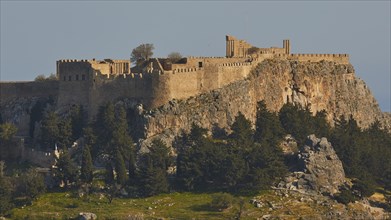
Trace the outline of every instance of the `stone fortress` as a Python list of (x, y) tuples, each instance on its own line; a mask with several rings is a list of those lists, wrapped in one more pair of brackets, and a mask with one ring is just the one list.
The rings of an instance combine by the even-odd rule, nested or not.
[(89, 117), (93, 117), (97, 112), (98, 108), (106, 102), (124, 98), (132, 100), (136, 103), (142, 104), (145, 109), (150, 109), (158, 107), (173, 99), (185, 99), (206, 92), (223, 87), (233, 82), (247, 78), (252, 68), (264, 60), (272, 58), (279, 59), (296, 60), (302, 62), (317, 62), (323, 60), (343, 64), (349, 64), (349, 56), (345, 54), (291, 54), (290, 40), (283, 40), (283, 47), (259, 48), (255, 47), (243, 40), (239, 40), (232, 36), (226, 36), (226, 57), (185, 57), (176, 62), (172, 62), (166, 58), (153, 58), (147, 61), (142, 67), (132, 68), (129, 60), (114, 60), (110, 59), (98, 60), (57, 60), (57, 71), (58, 81), (50, 82), (23, 82), (1, 83), (1, 90), (0, 97), (2, 102), (17, 97), (34, 97), (51, 96), (56, 98), (58, 110), (74, 104), (81, 104), (89, 111)]
[(346, 54), (290, 54), (290, 40), (283, 40), (283, 48), (256, 48), (243, 40), (239, 40), (231, 36), (226, 36), (226, 57), (186, 57), (172, 64), (169, 59), (161, 58), (151, 58), (139, 71), (132, 71), (130, 60), (116, 60), (106, 59), (101, 61), (95, 60), (57, 60), (57, 71), (59, 82), (58, 107), (74, 104), (88, 105), (93, 116), (99, 106), (110, 100), (121, 98), (133, 99), (148, 109), (157, 107), (173, 99), (185, 99), (212, 90), (217, 89), (236, 81), (248, 77), (251, 69), (259, 63), (266, 59), (275, 58), (303, 61), (316, 62), (323, 60), (347, 64), (350, 57)]

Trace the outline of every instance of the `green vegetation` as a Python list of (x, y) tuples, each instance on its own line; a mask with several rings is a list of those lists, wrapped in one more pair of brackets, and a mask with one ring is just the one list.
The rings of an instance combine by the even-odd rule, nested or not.
[[(237, 198), (232, 196), (254, 195), (267, 189), (285, 175), (289, 168), (278, 144), (285, 135), (290, 133), (297, 139), (299, 146), (303, 144), (307, 135), (314, 133), (319, 137), (328, 136), (342, 162), (347, 176), (353, 179), (353, 186), (343, 188), (335, 198), (342, 203), (348, 203), (357, 199), (370, 196), (378, 186), (391, 189), (391, 135), (381, 129), (378, 122), (367, 129), (361, 130), (353, 119), (341, 118), (333, 129), (328, 125), (325, 112), (319, 112), (314, 117), (309, 110), (290, 104), (285, 104), (278, 114), (270, 112), (262, 101), (258, 103), (254, 130), (250, 121), (240, 112), (236, 116), (229, 135), (210, 136), (208, 130), (193, 123), (190, 132), (176, 138), (173, 144), (177, 154), (173, 156), (170, 149), (162, 140), (156, 139), (146, 146), (147, 153), (138, 154), (131, 134), (135, 131), (132, 111), (128, 111), (122, 106), (114, 106), (111, 102), (101, 108), (95, 121), (88, 125), (84, 121), (84, 112), (82, 106), (73, 106), (67, 114), (60, 116), (50, 110), (44, 111), (44, 103), (36, 104), (33, 123), (41, 121), (41, 130), (40, 143), (43, 149), (51, 149), (57, 145), (63, 151), (52, 173), (54, 190), (66, 190), (65, 193), (47, 193), (38, 198), (46, 190), (42, 176), (32, 170), (25, 172), (18, 171), (0, 175), (0, 214), (10, 214), (14, 218), (30, 216), (30, 218), (57, 218), (74, 217), (79, 211), (90, 211), (104, 217), (118, 218), (139, 213), (147, 213), (148, 218), (156, 216), (187, 218), (191, 213), (200, 218), (229, 217), (240, 216), (245, 205)], [(16, 130), (12, 124), (4, 123), (0, 125), (0, 150), (4, 152), (11, 148)], [(163, 200), (168, 197), (166, 206), (160, 211), (149, 203), (150, 199)], [(83, 137), (80, 148), (68, 150), (72, 142)], [(97, 161), (106, 169), (94, 170), (93, 161)], [(33, 203), (25, 209), (17, 208), (9, 212), (12, 207), (18, 207)], [(177, 203), (177, 209), (170, 208), (169, 203)], [(106, 213), (109, 208), (114, 209), (114, 215)], [(25, 210), (34, 210), (34, 217)], [(131, 209), (126, 209), (121, 203), (125, 203)], [(164, 194), (179, 190), (181, 193)], [(170, 172), (175, 165), (176, 173)], [(43, 211), (46, 204), (48, 211)], [(56, 195), (63, 200), (58, 201)], [(203, 193), (209, 192), (212, 196)], [(58, 215), (60, 211), (64, 216)], [(73, 194), (83, 195), (79, 197)]]
[(142, 44), (132, 50), (130, 61), (132, 62), (136, 62), (145, 61), (152, 57), (153, 55), (154, 45), (149, 43), (145, 43), (147, 44)]
[(178, 52), (170, 52), (172, 53), (168, 54), (167, 58), (173, 63), (175, 63), (180, 60), (183, 56)]
[(44, 74), (41, 74), (37, 76), (36, 77), (34, 80), (35, 81), (49, 81), (58, 80), (57, 76), (55, 74), (51, 73), (47, 78)]

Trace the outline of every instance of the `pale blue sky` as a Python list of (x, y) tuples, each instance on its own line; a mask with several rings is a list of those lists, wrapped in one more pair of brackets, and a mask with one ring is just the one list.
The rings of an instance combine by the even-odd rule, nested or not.
[(384, 111), (390, 111), (391, 107), (390, 50), (390, 1), (347, 1), (343, 2), (333, 1), (312, 2), (306, 1), (248, 1), (244, 2), (230, 1), (197, 2), (163, 1), (134, 2), (128, 1), (86, 1), (82, 2), (72, 1), (1, 1), (1, 70), (0, 81), (33, 80), (36, 75), (55, 73), (55, 61), (61, 59), (72, 59), (111, 58), (128, 59), (132, 49), (142, 43), (153, 43), (155, 47), (155, 57), (163, 57), (175, 50), (185, 55), (202, 56), (225, 56), (225, 35), (230, 34), (259, 47), (282, 46), (282, 39), (291, 39), (292, 53), (349, 53), (357, 75), (365, 80)]

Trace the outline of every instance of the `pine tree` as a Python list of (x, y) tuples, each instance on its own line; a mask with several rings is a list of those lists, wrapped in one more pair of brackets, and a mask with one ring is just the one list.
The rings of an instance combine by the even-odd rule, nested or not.
[(245, 149), (250, 147), (253, 143), (253, 140), (254, 132), (251, 127), (251, 122), (245, 118), (245, 117), (240, 111), (237, 116), (236, 115), (235, 120), (231, 127), (232, 131), (232, 132), (230, 136), (230, 141), (233, 145), (240, 146)]
[(2, 176), (4, 177), (0, 177), (0, 216), (4, 215), (7, 212), (13, 207), (12, 200), (12, 193), (14, 189), (14, 188), (9, 178)]
[(51, 149), (53, 150), (59, 136), (59, 129), (58, 125), (59, 121), (57, 115), (52, 111), (48, 111), (44, 116), (42, 120), (41, 131), (41, 143), (44, 147), (46, 149)]
[(60, 149), (63, 149), (71, 147), (72, 139), (72, 127), (70, 118), (67, 117), (60, 121), (58, 128), (59, 129), (58, 138), (58, 147), (60, 147)]
[(257, 106), (256, 123), (255, 140), (259, 143), (265, 141), (272, 145), (273, 146), (277, 145), (278, 141), (283, 137), (284, 131), (282, 127), (278, 117), (277, 114), (268, 111), (264, 102), (265, 101), (260, 101)]
[(109, 163), (107, 163), (105, 167), (105, 183), (108, 185), (110, 185), (114, 183), (114, 177), (113, 168), (111, 164)]
[(93, 167), (92, 160), (91, 156), (90, 149), (89, 145), (85, 145), (83, 148), (82, 157), (81, 169), (80, 180), (84, 183), (91, 183), (93, 179)]
[(116, 182), (121, 185), (124, 186), (127, 180), (127, 177), (125, 163), (122, 155), (119, 149), (117, 148), (116, 147), (115, 154), (115, 158), (114, 160), (115, 164), (116, 178)]
[(169, 186), (167, 176), (167, 174), (165, 170), (161, 168), (153, 166), (153, 162), (149, 154), (145, 154), (147, 155), (144, 155), (144, 165), (142, 166), (140, 178), (142, 191), (145, 196), (150, 196), (168, 192), (168, 188)]
[(81, 105), (74, 105), (71, 109), (70, 115), (71, 119), (72, 129), (72, 138), (75, 140), (81, 137), (83, 132), (83, 129), (85, 122), (83, 114), (84, 114), (83, 106)]
[(76, 165), (72, 160), (67, 150), (65, 149), (61, 154), (59, 159), (56, 165), (57, 167), (54, 172), (56, 177), (58, 181), (62, 181), (67, 187), (69, 183), (71, 183), (76, 182), (77, 178), (77, 169)]

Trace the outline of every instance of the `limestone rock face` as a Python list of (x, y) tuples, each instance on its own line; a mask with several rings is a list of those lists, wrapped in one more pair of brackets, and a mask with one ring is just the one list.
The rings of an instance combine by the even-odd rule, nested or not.
[(314, 114), (318, 111), (325, 110), (330, 124), (343, 115), (348, 118), (351, 114), (361, 127), (367, 127), (377, 119), (386, 127), (390, 128), (391, 117), (385, 113), (382, 113), (376, 101), (363, 81), (355, 76), (353, 67), (349, 64), (340, 64), (325, 61), (315, 62), (303, 62), (272, 59), (264, 61), (254, 68), (248, 79), (237, 81), (225, 87), (184, 100), (173, 100), (159, 108), (143, 112), (145, 138), (156, 137), (164, 139), (169, 143), (175, 135), (183, 131), (189, 131), (193, 122), (212, 131), (219, 132), (227, 132), (227, 128), (232, 124), (239, 110), (250, 120), (255, 121), (257, 101), (264, 100), (268, 109), (272, 111), (279, 111), (282, 106), (288, 102), (310, 108)]
[(345, 175), (342, 163), (338, 157), (331, 144), (324, 138), (319, 139), (314, 136), (316, 135), (309, 135), (307, 139), (305, 144), (300, 150), (298, 154), (298, 159), (299, 169), (303, 174), (297, 180), (300, 184), (305, 185), (316, 191), (323, 193), (327, 193), (334, 194), (338, 192), (338, 187), (345, 182)]

